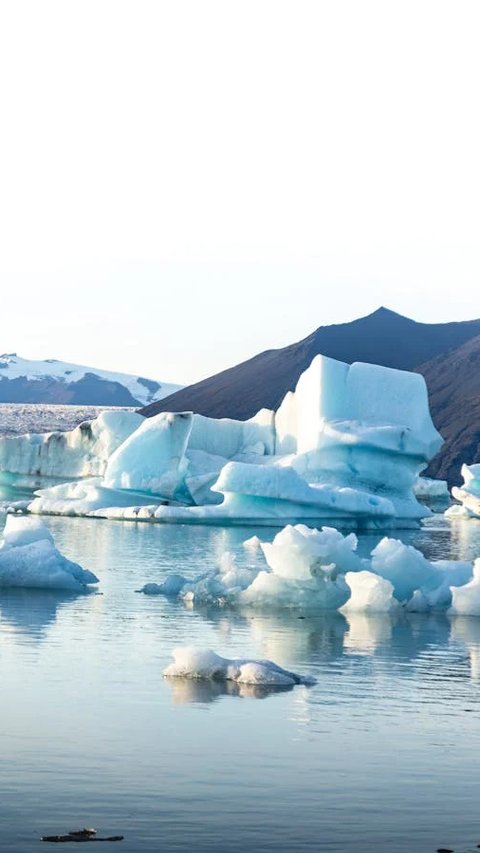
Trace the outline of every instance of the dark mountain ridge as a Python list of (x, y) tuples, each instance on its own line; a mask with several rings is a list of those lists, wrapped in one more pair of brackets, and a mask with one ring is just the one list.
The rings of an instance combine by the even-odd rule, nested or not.
[[(293, 390), (299, 377), (318, 353), (349, 363), (359, 361), (407, 370), (416, 370), (425, 376), (429, 389), (433, 421), (446, 440), (445, 445), (430, 466), (429, 472), (432, 476), (445, 477), (452, 483), (460, 480), (460, 462), (476, 461), (480, 449), (480, 420), (472, 419), (479, 425), (469, 424), (468, 435), (464, 434), (466, 422), (473, 414), (472, 407), (480, 414), (480, 379), (476, 385), (475, 353), (480, 353), (480, 319), (467, 321), (435, 324), (420, 323), (382, 307), (369, 315), (348, 323), (320, 327), (303, 340), (280, 349), (265, 351), (242, 363), (185, 388), (142, 409), (144, 415), (151, 416), (161, 411), (191, 411), (217, 418), (228, 417), (244, 420), (252, 416), (262, 407), (277, 408), (287, 391)], [(461, 410), (458, 403), (465, 398), (469, 400), (470, 411)], [(465, 352), (452, 356), (465, 346)], [(455, 394), (450, 393), (453, 384)], [(451, 363), (458, 366), (450, 369)]]

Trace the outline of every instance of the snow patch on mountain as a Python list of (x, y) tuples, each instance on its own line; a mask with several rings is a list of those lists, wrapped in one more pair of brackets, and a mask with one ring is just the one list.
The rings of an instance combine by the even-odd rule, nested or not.
[(169, 383), (163, 383), (142, 377), (73, 364), (53, 359), (38, 361), (21, 358), (15, 353), (6, 353), (0, 356), (0, 402), (22, 402), (69, 403), (82, 405), (119, 405), (142, 406), (159, 400), (179, 390), (182, 386)]

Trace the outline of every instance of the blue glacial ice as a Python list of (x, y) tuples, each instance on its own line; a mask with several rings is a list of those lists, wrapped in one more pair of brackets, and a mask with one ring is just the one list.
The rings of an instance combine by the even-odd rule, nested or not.
[(90, 586), (98, 583), (98, 578), (92, 573), (66, 558), (56, 549), (52, 535), (44, 523), (38, 518), (13, 515), (7, 515), (3, 540), (0, 546), (0, 588), (17, 588), (59, 590), (75, 592), (87, 592)]
[(318, 355), (300, 378), (294, 392), (289, 392), (276, 412), (264, 410), (248, 421), (218, 420), (190, 413), (162, 413), (148, 420), (135, 413), (106, 413), (90, 424), (59, 437), (31, 436), (0, 440), (0, 471), (11, 477), (27, 472), (60, 478), (68, 482), (38, 491), (28, 510), (33, 513), (99, 516), (109, 518), (182, 523), (241, 524), (251, 522), (267, 525), (296, 521), (325, 522), (345, 527), (372, 528), (410, 527), (431, 512), (416, 500), (414, 490), (417, 478), (443, 441), (431, 422), (425, 383), (421, 375), (367, 364), (349, 365)]

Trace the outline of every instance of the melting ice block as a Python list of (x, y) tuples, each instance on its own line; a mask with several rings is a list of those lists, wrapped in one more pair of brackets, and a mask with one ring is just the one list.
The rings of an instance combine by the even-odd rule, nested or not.
[(284, 669), (270, 660), (229, 659), (221, 657), (214, 652), (208, 649), (193, 647), (180, 647), (173, 650), (174, 662), (165, 669), (163, 675), (168, 678), (173, 677), (214, 680), (227, 680), (243, 684), (262, 685), (275, 687), (286, 687), (298, 684), (312, 684), (313, 680)]
[(7, 515), (3, 541), (0, 547), (0, 588), (13, 587), (86, 592), (90, 585), (98, 583), (96, 576), (63, 556), (55, 547), (52, 535), (46, 526), (38, 519)]

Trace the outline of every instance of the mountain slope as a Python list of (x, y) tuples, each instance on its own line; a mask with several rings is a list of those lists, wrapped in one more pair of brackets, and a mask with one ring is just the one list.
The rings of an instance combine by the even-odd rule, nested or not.
[(445, 445), (429, 466), (428, 473), (433, 476), (448, 480), (452, 484), (458, 484), (461, 480), (460, 470), (463, 462), (471, 463), (480, 462), (480, 336), (477, 336), (452, 352), (438, 356), (417, 369), (424, 376), (429, 389), (430, 405), (435, 423), (445, 440)]
[(181, 386), (161, 383), (141, 377), (72, 364), (52, 359), (41, 361), (26, 360), (12, 353), (0, 355), (0, 402), (13, 403), (52, 403), (78, 405), (139, 406), (154, 402), (178, 390)]
[(188, 387), (145, 408), (142, 413), (149, 416), (161, 411), (175, 411), (190, 410), (214, 417), (231, 417), (246, 420), (263, 407), (276, 408), (288, 390), (293, 390), (299, 377), (315, 356), (320, 353), (346, 362), (361, 361), (410, 370), (442, 353), (450, 352), (480, 333), (480, 320), (441, 324), (426, 324), (417, 322), (381, 307), (372, 314), (349, 323), (321, 327), (303, 340), (280, 349), (266, 351), (238, 365)]

